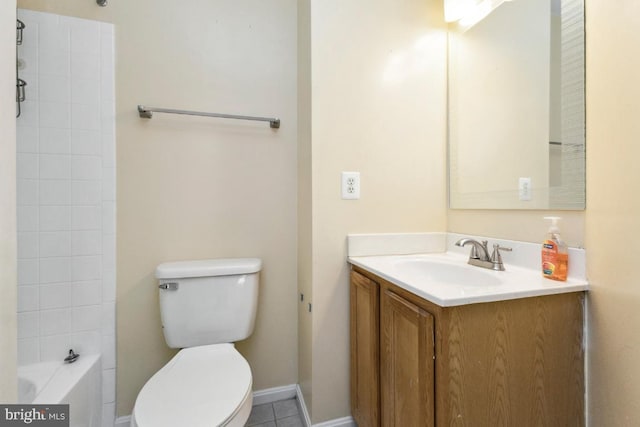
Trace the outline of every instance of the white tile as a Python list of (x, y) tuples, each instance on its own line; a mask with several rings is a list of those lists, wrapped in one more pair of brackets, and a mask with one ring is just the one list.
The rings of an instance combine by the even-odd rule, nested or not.
[(100, 280), (93, 281), (75, 282), (72, 285), (72, 291), (71, 295), (72, 301), (72, 305), (75, 307), (89, 305), (94, 305), (101, 304), (102, 296), (102, 284)]
[(34, 153), (17, 153), (17, 157), (16, 170), (17, 178), (30, 179), (38, 179), (38, 155)]
[(71, 151), (73, 154), (86, 155), (102, 155), (101, 139), (101, 135), (99, 131), (81, 130), (73, 129), (71, 135)]
[(100, 44), (100, 28), (98, 23), (87, 21), (76, 21), (71, 23), (70, 27), (71, 31), (71, 52), (84, 52), (90, 54), (98, 51)]
[(89, 305), (85, 306), (74, 307), (72, 310), (72, 316), (73, 314), (72, 323), (74, 332), (78, 332), (94, 330), (100, 330), (102, 326), (101, 317), (102, 314), (101, 309), (102, 309), (101, 305)]
[(42, 258), (39, 262), (39, 268), (40, 282), (43, 283), (70, 282), (71, 278), (71, 258), (63, 257), (57, 258)]
[(115, 302), (108, 303), (104, 303), (102, 306), (102, 335), (115, 335), (115, 312), (116, 314), (115, 306)]
[(42, 206), (39, 208), (40, 222), (40, 231), (56, 231), (71, 230), (71, 206)]
[(71, 55), (71, 75), (76, 81), (76, 78), (87, 79), (93, 80), (99, 89), (99, 82), (101, 75), (101, 70), (100, 55), (95, 52), (86, 53), (74, 52)]
[(116, 269), (116, 258), (115, 239), (115, 235), (104, 235), (102, 243), (102, 252), (103, 268), (108, 269)]
[(115, 101), (115, 74), (112, 66), (110, 67), (102, 65), (102, 77), (100, 83), (100, 92), (102, 101)]
[(39, 276), (38, 259), (17, 259), (17, 267), (18, 285), (22, 285), (37, 284), (39, 281)]
[(70, 100), (71, 90), (70, 80), (68, 76), (53, 75), (41, 74), (39, 78), (40, 101), (63, 103), (69, 104)]
[(56, 51), (58, 50), (69, 51), (70, 47), (70, 37), (68, 25), (61, 23), (54, 24), (52, 23), (43, 23), (39, 25), (39, 49), (42, 51)]
[(64, 129), (68, 129), (70, 126), (70, 104), (61, 102), (51, 102), (39, 101), (39, 123), (40, 127), (48, 127)]
[(102, 296), (103, 302), (111, 302), (115, 301), (116, 297), (116, 287), (115, 270), (111, 269), (103, 269), (102, 288)]
[(70, 54), (68, 50), (39, 50), (39, 73), (45, 75), (70, 76)]
[(36, 284), (31, 286), (18, 286), (18, 299), (17, 308), (18, 312), (35, 311), (39, 309), (39, 288)]
[(40, 361), (39, 338), (28, 338), (26, 339), (19, 339), (18, 341), (17, 350), (18, 354), (17, 356), (18, 366), (23, 366), (36, 363)]
[(103, 403), (102, 418), (102, 427), (109, 427), (114, 426), (115, 422), (115, 403)]
[(39, 244), (40, 256), (41, 258), (52, 257), (66, 257), (71, 256), (71, 235), (70, 231), (56, 231), (52, 232), (41, 232)]
[(98, 205), (102, 202), (101, 181), (72, 181), (72, 204), (76, 206), (85, 205)]
[(111, 40), (113, 39), (114, 29), (114, 24), (103, 22), (100, 23), (101, 34), (103, 39), (106, 37), (110, 38)]
[(100, 90), (101, 88), (99, 80), (83, 78), (73, 78), (73, 83), (71, 87), (71, 100), (73, 103), (90, 105), (96, 107), (100, 106)]
[(70, 182), (65, 180), (42, 180), (39, 182), (40, 186), (40, 205), (69, 205), (71, 201), (71, 193)]
[(39, 315), (37, 311), (32, 312), (23, 312), (17, 314), (17, 323), (18, 327), (17, 334), (18, 339), (27, 338), (31, 338), (39, 336)]
[[(17, 49), (18, 57), (18, 71), (20, 78), (24, 79), (30, 88), (38, 80), (33, 77), (38, 76), (39, 62), (38, 49), (33, 47), (32, 48), (22, 45)], [(30, 99), (38, 99), (38, 91), (30, 91)]]
[(70, 348), (69, 343), (69, 338), (68, 334), (61, 334), (59, 335), (45, 336), (40, 338), (39, 342), (40, 352), (40, 357), (41, 361), (62, 361), (68, 354)]
[(114, 335), (108, 336), (102, 335), (102, 344), (101, 348), (102, 354), (102, 365), (103, 369), (110, 369), (116, 367), (116, 341)]
[(24, 179), (17, 179), (17, 205), (38, 205), (38, 199), (39, 185), (38, 180)]
[(115, 168), (116, 150), (115, 139), (114, 134), (110, 133), (102, 133), (102, 147), (103, 163), (103, 167)]
[(116, 172), (115, 168), (102, 168), (102, 195), (103, 201), (116, 201)]
[(16, 148), (18, 153), (38, 153), (39, 141), (39, 128), (36, 126), (17, 126), (16, 129), (17, 134), (16, 137), (17, 143)]
[(116, 213), (115, 202), (105, 201), (102, 207), (102, 221), (103, 219), (102, 229), (104, 234), (116, 234)]
[(47, 231), (45, 232), (40, 232), (40, 258), (71, 256), (71, 233), (68, 231)]
[(40, 154), (40, 180), (68, 180), (71, 176), (71, 156), (66, 154)]
[(37, 232), (17, 232), (17, 257), (21, 259), (28, 258), (37, 258), (39, 253), (38, 234)]
[(62, 309), (70, 307), (70, 291), (71, 285), (68, 283), (61, 283), (57, 284), (52, 284), (40, 285), (39, 298), (40, 310)]
[(39, 229), (38, 208), (37, 206), (17, 206), (17, 231), (36, 231)]
[(86, 156), (74, 155), (72, 159), (72, 178), (75, 180), (102, 180), (102, 159), (98, 156)]
[(39, 102), (25, 97), (27, 99), (20, 104), (20, 116), (16, 120), (17, 126), (34, 126), (36, 127), (40, 125), (39, 118)]
[(40, 153), (61, 154), (68, 154), (70, 151), (70, 129), (48, 128), (40, 128)]
[(116, 376), (115, 369), (106, 369), (102, 371), (102, 387), (103, 403), (109, 403), (115, 401), (116, 381)]
[(78, 281), (97, 280), (101, 278), (101, 256), (78, 256), (73, 258), (72, 263), (72, 278), (74, 282)]
[(115, 133), (115, 106), (113, 101), (106, 101), (101, 103), (100, 107), (101, 109), (101, 128), (103, 132), (111, 133)]
[(85, 331), (83, 332), (78, 332), (70, 334), (70, 348), (73, 348), (77, 353), (82, 354), (99, 354), (101, 349), (101, 334), (97, 331)]
[(17, 178), (28, 179), (38, 179), (38, 155), (33, 153), (17, 153), (17, 157), (16, 170)]
[(101, 25), (101, 55), (104, 57), (113, 57), (114, 49), (114, 31), (113, 24), (103, 23)]
[(101, 210), (100, 206), (74, 206), (72, 209), (72, 219), (71, 226), (73, 231), (88, 230), (100, 230), (102, 225), (101, 222)]
[(65, 309), (43, 310), (40, 311), (40, 335), (43, 336), (64, 334), (69, 333), (71, 326), (71, 309)]
[(101, 231), (97, 230), (98, 231), (73, 231), (71, 236), (72, 246), (71, 244), (72, 255), (76, 256), (79, 255), (98, 255), (102, 254), (103, 248)]
[(82, 104), (71, 104), (71, 125), (73, 129), (97, 130), (101, 130), (101, 118), (99, 106)]

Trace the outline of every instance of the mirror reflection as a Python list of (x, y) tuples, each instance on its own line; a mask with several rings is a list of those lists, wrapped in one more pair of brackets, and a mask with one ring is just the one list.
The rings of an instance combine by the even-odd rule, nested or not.
[(582, 0), (516, 0), (503, 3), (470, 28), (455, 24), (450, 25), (449, 62), (449, 176), (451, 208), (472, 209), (584, 209), (585, 198), (584, 57), (584, 8)]

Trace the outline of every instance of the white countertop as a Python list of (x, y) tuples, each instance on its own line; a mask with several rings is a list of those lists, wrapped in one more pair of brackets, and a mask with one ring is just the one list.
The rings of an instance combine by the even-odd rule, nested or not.
[[(441, 252), (420, 254), (369, 256), (349, 256), (348, 262), (381, 277), (386, 280), (435, 304), (445, 307), (539, 296), (588, 290), (588, 282), (580, 278), (570, 278), (565, 282), (546, 279), (538, 270), (505, 264), (506, 271), (495, 271), (466, 264), (469, 256), (454, 252)], [(453, 274), (444, 273), (448, 278), (442, 279), (442, 275), (429, 273), (428, 268), (411, 268), (417, 265), (427, 266), (431, 263), (438, 263), (433, 270), (442, 269)]]

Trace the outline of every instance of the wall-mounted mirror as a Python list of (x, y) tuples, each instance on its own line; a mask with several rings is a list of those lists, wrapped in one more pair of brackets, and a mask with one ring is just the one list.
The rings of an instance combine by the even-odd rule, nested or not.
[(579, 210), (585, 208), (585, 119), (584, 0), (511, 0), (503, 3), (469, 29), (452, 23), (449, 33), (449, 185), (450, 207), (456, 209), (560, 209)]

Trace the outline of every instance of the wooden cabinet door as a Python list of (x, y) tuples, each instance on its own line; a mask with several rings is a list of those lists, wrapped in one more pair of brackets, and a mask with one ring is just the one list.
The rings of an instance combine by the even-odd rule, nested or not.
[(359, 427), (378, 427), (380, 422), (379, 361), (379, 287), (377, 283), (352, 270), (351, 274), (350, 297), (350, 309), (351, 395), (351, 405), (352, 415)]
[(381, 297), (381, 371), (382, 427), (429, 427), (435, 425), (434, 382), (434, 319), (432, 315), (389, 290), (384, 288)]

